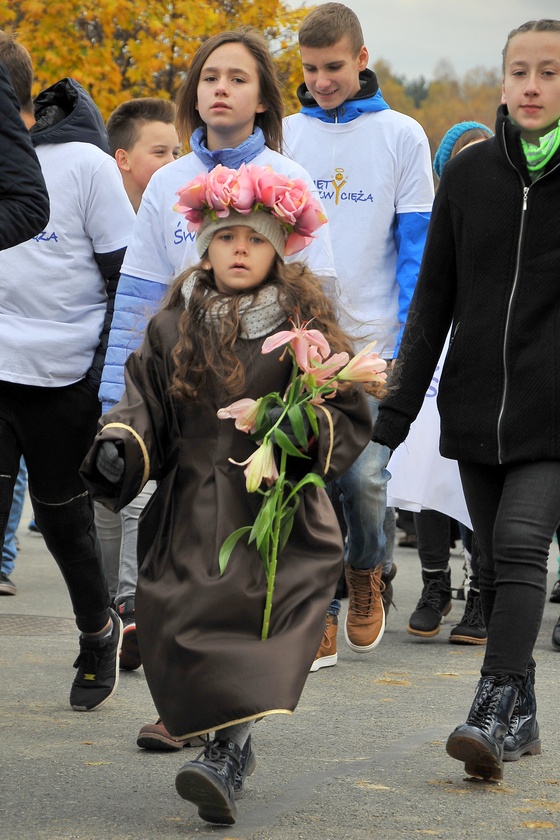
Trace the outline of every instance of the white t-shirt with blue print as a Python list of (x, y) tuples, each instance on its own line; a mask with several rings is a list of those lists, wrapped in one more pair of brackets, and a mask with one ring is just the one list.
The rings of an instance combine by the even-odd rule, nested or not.
[(21, 384), (45, 387), (62, 387), (82, 379), (91, 366), (98, 345), (107, 307), (106, 284), (93, 255), (109, 253), (127, 246), (134, 221), (134, 214), (114, 159), (90, 143), (70, 142), (62, 144), (43, 144), (36, 149), (50, 197), (50, 218), (45, 230), (26, 242), (0, 252), (0, 380)]
[[(336, 292), (343, 326), (356, 337), (358, 346), (376, 339), (376, 349), (385, 359), (393, 358), (398, 336), (417, 277), (427, 226), (427, 218), (418, 214), (430, 214), (433, 198), (433, 180), (428, 140), (419, 122), (390, 108), (363, 114), (348, 122), (332, 123), (299, 112), (284, 119), (284, 150), (310, 172), (329, 219), (338, 285)], [(402, 225), (400, 247), (397, 216), (412, 223)]]
[[(172, 208), (178, 202), (177, 191), (202, 172), (207, 171), (205, 166), (193, 152), (166, 165), (154, 173), (144, 193), (131, 240), (122, 268), (122, 273), (147, 280), (168, 285), (179, 272), (199, 262), (195, 244), (195, 234), (187, 230), (187, 222), (183, 216)], [(292, 258), (306, 261), (314, 273), (333, 278), (335, 274), (328, 224), (317, 231), (316, 238), (308, 247)], [(252, 160), (251, 164), (260, 166), (271, 165), (275, 171), (305, 180), (317, 198), (318, 193), (308, 174), (300, 164), (266, 147), (263, 151)]]

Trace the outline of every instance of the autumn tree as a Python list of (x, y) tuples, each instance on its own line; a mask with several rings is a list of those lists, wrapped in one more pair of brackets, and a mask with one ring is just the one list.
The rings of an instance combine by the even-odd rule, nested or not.
[(0, 16), (4, 29), (13, 28), (19, 41), (29, 49), (35, 64), (36, 92), (67, 75), (72, 75), (90, 92), (105, 117), (117, 104), (132, 97), (154, 95), (173, 98), (187, 71), (191, 59), (202, 42), (216, 32), (251, 24), (261, 30), (269, 42), (286, 95), (287, 104), (295, 104), (294, 92), (301, 75), (296, 57), (297, 28), (308, 9), (292, 9), (278, 0), (165, 0), (27, 0), (0, 0)]
[(469, 72), (462, 80), (458, 80), (453, 71), (444, 65), (436, 69), (437, 75), (430, 85), (427, 98), (423, 101), (415, 116), (423, 126), (428, 136), (433, 155), (447, 130), (456, 123), (464, 121), (477, 121), (493, 129), (495, 122), (497, 108), (500, 103), (501, 83), (497, 72), (477, 68)]
[(390, 64), (382, 59), (374, 63), (373, 68), (377, 78), (384, 100), (389, 104), (391, 108), (402, 113), (408, 114), (412, 114), (415, 108), (414, 101), (407, 95), (402, 78), (395, 76), (392, 72)]
[[(67, 75), (73, 76), (89, 90), (105, 117), (121, 102), (132, 97), (154, 95), (173, 98), (186, 74), (192, 57), (202, 42), (216, 32), (252, 24), (267, 38), (280, 77), (287, 114), (300, 109), (295, 92), (303, 78), (297, 45), (297, 30), (312, 4), (295, 9), (280, 0), (0, 0), (0, 19), (5, 30), (13, 28), (18, 40), (30, 49), (36, 70), (35, 93)], [(443, 60), (436, 67), (433, 79), (428, 82), (422, 76), (410, 81), (394, 73), (387, 62), (380, 58), (374, 65), (384, 97), (393, 109), (413, 116), (425, 128), (433, 154), (447, 129), (459, 120), (477, 120), (492, 127), (500, 97), (500, 82), (497, 72), (476, 68), (459, 81), (449, 61)]]
[(497, 71), (480, 68), (473, 69), (460, 81), (448, 60), (442, 60), (436, 66), (433, 79), (429, 83), (422, 77), (410, 83), (405, 77), (394, 75), (389, 64), (380, 58), (373, 66), (384, 98), (393, 109), (411, 116), (421, 124), (428, 137), (432, 154), (436, 151), (446, 131), (456, 123), (468, 120), (480, 122), (493, 129), (497, 108), (500, 102), (501, 82)]

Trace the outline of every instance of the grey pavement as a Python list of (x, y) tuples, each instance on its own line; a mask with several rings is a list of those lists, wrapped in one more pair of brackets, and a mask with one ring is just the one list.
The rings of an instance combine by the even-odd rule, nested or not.
[[(414, 549), (396, 549), (397, 575), (394, 582), (397, 611), (391, 608), (384, 640), (371, 654), (355, 655), (346, 645), (339, 629), (339, 664), (310, 675), (295, 715), (270, 717), (256, 725), (253, 738), (258, 767), (246, 784), (246, 797), (238, 803), (238, 818), (234, 827), (215, 827), (200, 821), (194, 806), (178, 797), (174, 785), (175, 772), (197, 752), (149, 753), (135, 746), (139, 726), (156, 718), (142, 669), (122, 673), (117, 693), (104, 708), (92, 713), (74, 713), (67, 702), (78, 644), (69, 601), (61, 576), (41, 539), (26, 533), (27, 515), (20, 530), (21, 549), (13, 579), (19, 588), (16, 597), (0, 597), (0, 839), (5, 840), (130, 840), (171, 840), (218, 837), (228, 840), (357, 840), (368, 837), (392, 840), (427, 837), (471, 840), (560, 837), (559, 671), (560, 653), (551, 650), (550, 638), (560, 607), (548, 602), (536, 651), (538, 666), (537, 691), (544, 754), (506, 765), (503, 783), (490, 784), (466, 780), (462, 765), (445, 755), (444, 743), (451, 729), (466, 718), (477, 679), (484, 649), (448, 644), (449, 630), (462, 616), (463, 602), (457, 601), (436, 639), (419, 642), (404, 630), (420, 593), (420, 563)], [(457, 551), (451, 558), (454, 587), (462, 580), (462, 559)], [(550, 555), (549, 592), (556, 575), (556, 545)]]

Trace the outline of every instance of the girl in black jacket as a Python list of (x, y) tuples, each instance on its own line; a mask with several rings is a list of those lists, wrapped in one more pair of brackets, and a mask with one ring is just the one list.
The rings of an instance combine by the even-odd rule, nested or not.
[(441, 377), (438, 403), (441, 419), (440, 450), (444, 456), (458, 460), (468, 507), (481, 551), (481, 598), (489, 638), (475, 698), (466, 723), (456, 728), (447, 741), (447, 753), (464, 762), (467, 774), (485, 779), (501, 779), (502, 762), (541, 752), (534, 691), (535, 664), (532, 655), (544, 608), (549, 545), (560, 518), (560, 217), (560, 21), (542, 20), (528, 22), (510, 33), (504, 51), (502, 106), (498, 111), (495, 138), (468, 148), (446, 165), (437, 192), (422, 267), (397, 362), (392, 392), (382, 405), (372, 438), (394, 449), (404, 439), (421, 405), (450, 327), (453, 335)]

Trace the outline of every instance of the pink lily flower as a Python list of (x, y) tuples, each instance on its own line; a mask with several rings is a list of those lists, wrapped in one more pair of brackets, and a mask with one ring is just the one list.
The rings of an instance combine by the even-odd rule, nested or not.
[(265, 440), (244, 462), (236, 462), (231, 458), (227, 459), (232, 463), (242, 466), (246, 466), (244, 473), (246, 480), (246, 486), (248, 493), (256, 492), (264, 480), (269, 487), (280, 477), (274, 457), (273, 444), (271, 440)]
[(386, 375), (385, 371), (387, 364), (385, 360), (381, 359), (377, 353), (372, 353), (371, 349), (377, 342), (372, 342), (356, 354), (342, 370), (337, 375), (337, 379), (344, 381), (367, 382), (382, 382), (386, 381)]
[[(314, 388), (323, 386), (336, 376), (337, 372), (347, 364), (349, 360), (349, 355), (345, 352), (335, 353), (324, 361), (317, 359), (311, 359), (310, 369), (307, 374), (302, 377), (308, 389), (311, 390)], [(336, 383), (333, 383), (333, 387), (336, 388)]]
[(281, 331), (265, 339), (261, 353), (268, 353), (286, 344), (291, 344), (298, 366), (305, 372), (312, 372), (312, 364), (318, 353), (323, 360), (330, 354), (330, 346), (320, 331), (313, 329), (309, 330), (304, 326), (294, 326), (292, 330)]
[(236, 428), (247, 433), (251, 433), (255, 430), (257, 417), (261, 400), (255, 400), (248, 398), (243, 398), (226, 407), (220, 408), (217, 412), (218, 419), (234, 419)]

